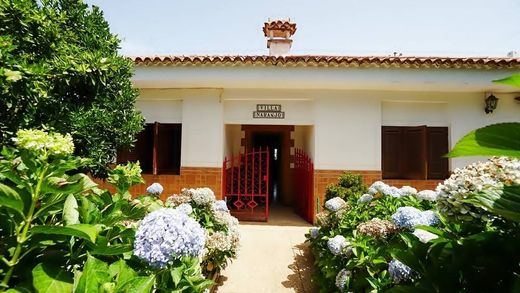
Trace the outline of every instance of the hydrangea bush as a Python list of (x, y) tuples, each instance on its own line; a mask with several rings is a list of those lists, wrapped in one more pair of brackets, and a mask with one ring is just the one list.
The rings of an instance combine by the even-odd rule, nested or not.
[(193, 188), (191, 189), (183, 189), (181, 194), (170, 196), (166, 201), (165, 206), (177, 210), (181, 211), (193, 218), (205, 229), (205, 235), (206, 239), (202, 256), (202, 262), (203, 270), (206, 274), (219, 271), (226, 266), (229, 261), (237, 256), (239, 246), (240, 236), (238, 228), (238, 220), (230, 214), (226, 204), (223, 200), (216, 200), (215, 196), (212, 190), (208, 188)]
[[(321, 292), (355, 292), (382, 291), (389, 288), (398, 283), (390, 274), (389, 269), (393, 259), (392, 250), (397, 247), (405, 247), (405, 242), (399, 236), (400, 232), (408, 231), (412, 232), (417, 225), (438, 225), (435, 214), (427, 211), (435, 207), (431, 201), (419, 198), (417, 190), (407, 186), (400, 188), (389, 186), (382, 182), (375, 182), (372, 186), (359, 188), (365, 192), (347, 198), (335, 197), (329, 194), (329, 199), (324, 203), (325, 211), (317, 215), (318, 227), (311, 228), (307, 237), (316, 260), (316, 274), (314, 279)], [(329, 191), (334, 190), (333, 186)]]
[(376, 182), (361, 196), (340, 200), (333, 197), (325, 203), (325, 211), (317, 215), (318, 227), (313, 227), (307, 236), (316, 259), (317, 274), (314, 279), (322, 292), (359, 292), (395, 290), (401, 292), (519, 292), (520, 256), (516, 251), (520, 244), (520, 218), (514, 208), (516, 203), (520, 203), (520, 160), (506, 157), (494, 157), (488, 161), (473, 164), (457, 170), (435, 190), (418, 191), (412, 187), (404, 186), (400, 188), (389, 186), (383, 182)]
[[(115, 187), (116, 193), (99, 188), (88, 176), (77, 172), (90, 161), (72, 155), (74, 147), (69, 136), (38, 130), (20, 130), (15, 140), (16, 148), (3, 148), (0, 155), (0, 245), (0, 291), (17, 292), (52, 292), (102, 292), (202, 292), (213, 284), (203, 276), (201, 263), (206, 241), (206, 232), (197, 221), (179, 210), (163, 209), (150, 213), (150, 205), (142, 203), (157, 202), (156, 196), (141, 197), (142, 200), (133, 200), (129, 190), (132, 185), (142, 182), (141, 171), (138, 163), (117, 166), (109, 172), (107, 182)], [(39, 280), (32, 283), (26, 280)]]

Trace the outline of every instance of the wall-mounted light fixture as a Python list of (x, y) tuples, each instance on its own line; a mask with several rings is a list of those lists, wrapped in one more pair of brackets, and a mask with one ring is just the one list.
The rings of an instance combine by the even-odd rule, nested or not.
[(487, 114), (491, 113), (496, 109), (498, 101), (498, 97), (497, 99), (493, 94), (490, 94), (485, 100), (485, 113)]

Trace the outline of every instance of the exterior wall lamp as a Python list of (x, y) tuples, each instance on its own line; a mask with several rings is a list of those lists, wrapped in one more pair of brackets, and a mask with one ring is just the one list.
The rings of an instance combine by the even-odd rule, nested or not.
[(496, 109), (498, 101), (498, 97), (497, 99), (493, 94), (490, 94), (485, 100), (485, 113), (487, 114), (491, 113)]

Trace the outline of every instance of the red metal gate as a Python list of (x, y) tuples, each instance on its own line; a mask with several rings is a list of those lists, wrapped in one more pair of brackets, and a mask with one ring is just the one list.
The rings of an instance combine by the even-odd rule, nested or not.
[(232, 158), (225, 158), (223, 165), (223, 185), (222, 183), (223, 195), (231, 213), (240, 220), (259, 221), (268, 221), (269, 211), (269, 148), (260, 148), (258, 149), (248, 150), (244, 153), (240, 153)]
[(296, 149), (295, 152), (294, 180), (293, 179), (296, 195), (296, 210), (297, 214), (307, 221), (311, 223), (313, 222), (314, 196), (314, 166), (311, 158), (301, 149)]

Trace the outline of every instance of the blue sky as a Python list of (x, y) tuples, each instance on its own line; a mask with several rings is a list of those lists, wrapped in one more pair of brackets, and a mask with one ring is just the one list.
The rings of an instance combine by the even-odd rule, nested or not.
[(128, 55), (176, 54), (181, 55), (208, 54), (219, 54), (264, 55), (268, 53), (262, 30), (263, 22), (268, 19), (289, 18), (298, 24), (291, 54), (342, 55), (388, 55), (398, 51), (404, 55), (437, 56), (504, 56), (510, 51), (520, 51), (520, 0), (309, 0), (154, 0), (85, 0), (102, 8), (113, 32), (122, 38), (122, 53)]

